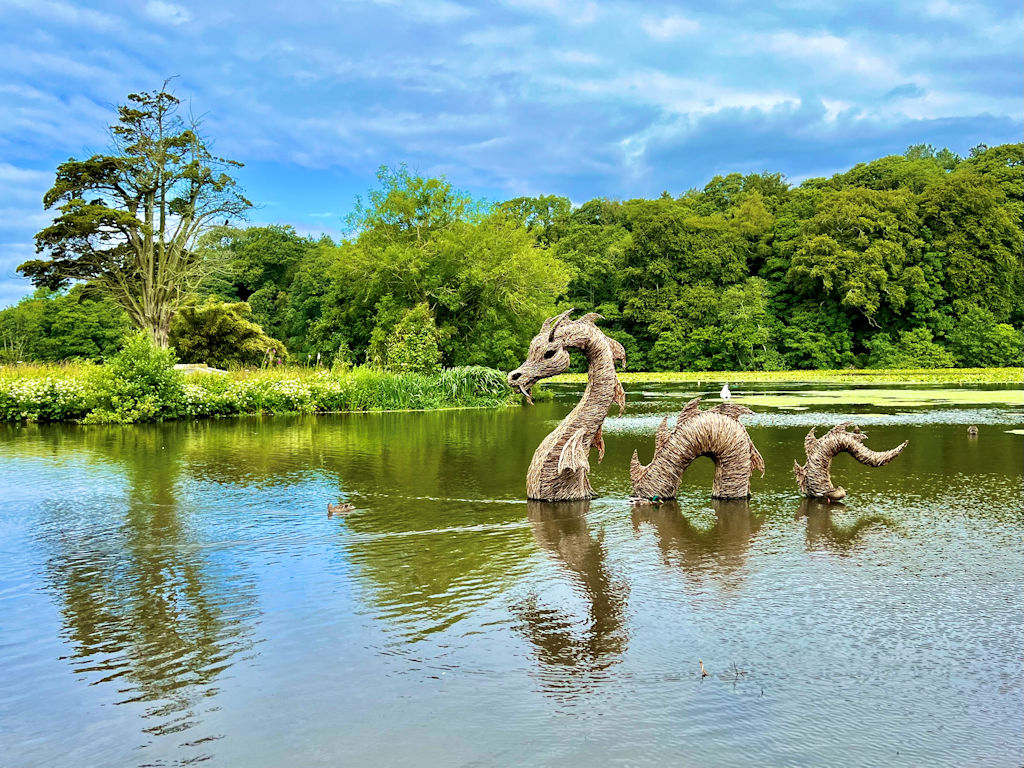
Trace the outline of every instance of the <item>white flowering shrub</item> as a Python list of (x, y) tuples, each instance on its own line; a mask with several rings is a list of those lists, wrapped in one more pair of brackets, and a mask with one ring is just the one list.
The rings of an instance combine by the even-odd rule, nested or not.
[(98, 405), (99, 399), (95, 386), (85, 379), (46, 377), (21, 379), (4, 377), (0, 380), (0, 418), (4, 421), (66, 421), (82, 419)]

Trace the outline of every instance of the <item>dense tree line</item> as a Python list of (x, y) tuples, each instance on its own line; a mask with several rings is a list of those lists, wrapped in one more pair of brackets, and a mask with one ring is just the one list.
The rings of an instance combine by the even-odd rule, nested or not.
[[(507, 369), (516, 365), (544, 315), (569, 306), (604, 315), (603, 327), (626, 347), (630, 368), (656, 370), (983, 366), (1021, 364), (1024, 314), (1024, 144), (976, 147), (967, 158), (923, 144), (836, 175), (791, 186), (780, 173), (716, 176), (702, 189), (651, 200), (594, 200), (575, 206), (562, 196), (522, 197), (492, 206), (473, 200), (442, 179), (422, 178), (403, 169), (382, 169), (378, 187), (359, 203), (349, 222), (352, 235), (341, 242), (299, 236), (291, 227), (214, 228), (199, 241), (196, 253), (212, 269), (194, 295), (207, 309), (246, 301), (245, 320), (286, 345), (293, 360), (364, 362), (402, 370), (429, 370), (440, 365), (488, 365)], [(23, 352), (36, 358), (103, 355), (116, 307), (72, 293), (38, 295), (0, 313), (0, 338), (12, 345), (30, 316), (58, 316), (73, 301), (94, 320), (72, 324), (79, 335), (96, 326), (94, 345), (58, 341), (63, 324), (38, 321), (33, 333), (49, 339)]]

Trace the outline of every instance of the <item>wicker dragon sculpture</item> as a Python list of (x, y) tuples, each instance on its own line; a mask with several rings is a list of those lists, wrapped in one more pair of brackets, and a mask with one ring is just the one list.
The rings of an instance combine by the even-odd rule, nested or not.
[[(588, 359), (588, 384), (580, 402), (536, 449), (527, 474), (527, 497), (532, 500), (569, 501), (595, 498), (589, 482), (589, 452), (596, 446), (600, 462), (604, 454), (602, 426), (611, 404), (618, 404), (620, 416), (625, 406), (625, 393), (616, 375), (615, 362), (625, 362), (625, 351), (619, 343), (605, 335), (593, 322), (602, 317), (592, 312), (574, 321), (569, 318), (573, 309), (546, 320), (531, 344), (526, 361), (508, 375), (508, 383), (532, 402), (530, 391), (538, 381), (566, 371), (570, 364), (569, 348), (581, 351)], [(643, 499), (669, 499), (675, 496), (683, 471), (697, 456), (710, 456), (716, 465), (713, 493), (714, 498), (744, 498), (749, 496), (749, 478), (755, 468), (764, 472), (764, 463), (738, 418), (751, 412), (748, 408), (727, 402), (702, 412), (699, 398), (695, 398), (681, 411), (674, 429), (667, 428), (667, 416), (657, 431), (655, 456), (648, 466), (641, 466), (635, 452), (631, 467), (633, 495)]]
[(667, 417), (663, 419), (656, 434), (654, 459), (647, 466), (641, 465), (636, 450), (633, 455), (630, 470), (634, 498), (640, 499), (674, 499), (683, 473), (693, 460), (701, 456), (709, 456), (715, 464), (712, 497), (718, 499), (742, 499), (750, 496), (749, 480), (756, 468), (764, 476), (764, 462), (745, 429), (739, 420), (740, 416), (753, 413), (749, 408), (727, 401), (705, 411), (700, 410), (700, 397), (690, 401), (679, 414), (675, 427), (670, 430)]
[(815, 437), (813, 428), (804, 439), (807, 462), (802, 466), (794, 460), (794, 471), (800, 489), (807, 497), (824, 499), (829, 502), (839, 501), (847, 496), (845, 489), (833, 485), (830, 474), (831, 462), (836, 455), (843, 452), (850, 453), (859, 463), (873, 467), (881, 467), (893, 461), (908, 444), (908, 440), (888, 451), (876, 452), (867, 448), (863, 443), (867, 436), (856, 427), (851, 431), (846, 430), (853, 422), (844, 422), (834, 427), (820, 438)]
[(535, 452), (527, 474), (527, 495), (530, 500), (571, 501), (590, 499), (596, 496), (589, 482), (589, 452), (595, 446), (598, 451), (598, 462), (604, 458), (602, 425), (612, 404), (618, 404), (620, 415), (625, 406), (625, 393), (616, 375), (615, 362), (625, 363), (625, 351), (621, 344), (603, 333), (593, 322), (602, 316), (591, 312), (575, 320), (570, 320), (571, 309), (544, 321), (539, 333), (531, 342), (526, 362), (508, 375), (508, 385), (521, 392), (532, 404), (531, 389), (540, 380), (565, 372), (570, 366), (570, 349), (580, 350), (588, 359), (588, 381), (582, 400), (542, 442)]

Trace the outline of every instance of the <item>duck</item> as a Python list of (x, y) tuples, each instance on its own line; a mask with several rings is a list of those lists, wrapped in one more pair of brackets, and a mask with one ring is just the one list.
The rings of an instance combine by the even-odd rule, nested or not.
[(328, 502), (327, 506), (328, 512), (328, 517), (343, 516), (351, 512), (355, 509), (354, 504), (346, 503), (333, 504)]
[(731, 399), (732, 395), (731, 391), (729, 387), (728, 383), (725, 383), (722, 388), (720, 392), (720, 396), (722, 400), (727, 400)]
[(969, 437), (977, 437), (979, 432), (978, 427), (973, 425), (969, 426), (967, 432)]
[(701, 674), (701, 678), (707, 677), (709, 674), (706, 670), (703, 664), (702, 660), (699, 659), (698, 661), (700, 668)]

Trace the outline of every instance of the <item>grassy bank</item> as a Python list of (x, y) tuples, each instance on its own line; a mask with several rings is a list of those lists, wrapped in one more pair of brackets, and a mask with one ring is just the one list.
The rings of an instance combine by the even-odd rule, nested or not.
[(172, 419), (236, 415), (394, 410), (416, 410), (507, 405), (513, 398), (501, 372), (483, 367), (452, 368), (435, 375), (389, 373), (363, 367), (336, 372), (295, 368), (190, 374), (160, 368), (155, 372), (113, 371), (107, 366), (84, 364), (23, 365), (0, 367), (0, 421), (68, 421), (129, 423)]
[[(746, 382), (832, 384), (857, 383), (880, 384), (951, 384), (1024, 383), (1024, 368), (1020, 367), (1002, 368), (924, 369), (866, 369), (820, 370), (698, 372), (643, 372), (621, 371), (619, 377), (623, 384), (636, 383), (714, 383), (719, 385), (723, 383)], [(586, 381), (586, 374), (565, 374), (549, 380), (554, 383), (580, 383)]]

